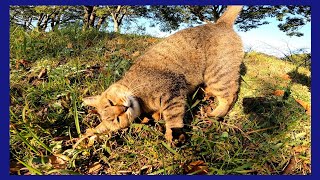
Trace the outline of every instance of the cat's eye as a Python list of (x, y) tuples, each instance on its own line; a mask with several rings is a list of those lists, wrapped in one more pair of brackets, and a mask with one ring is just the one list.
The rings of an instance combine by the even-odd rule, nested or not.
[(114, 106), (114, 103), (110, 100), (108, 99), (109, 102), (111, 106)]
[(116, 117), (117, 122), (120, 123), (120, 118), (118, 117)]

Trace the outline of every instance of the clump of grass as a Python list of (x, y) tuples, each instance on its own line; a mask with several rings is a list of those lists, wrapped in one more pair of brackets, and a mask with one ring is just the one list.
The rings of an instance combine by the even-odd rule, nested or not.
[[(99, 124), (99, 118), (90, 112), (89, 108), (82, 105), (81, 99), (86, 96), (98, 94), (120, 78), (131, 65), (137, 56), (159, 40), (148, 36), (113, 34), (95, 31), (83, 32), (73, 26), (57, 31), (48, 33), (28, 32), (15, 28), (11, 28), (10, 116), (10, 174), (17, 174), (310, 174), (310, 143), (310, 117), (296, 100), (302, 100), (310, 104), (310, 91), (304, 81), (283, 78), (284, 73), (292, 76), (291, 72), (296, 68), (296, 64), (254, 52), (248, 54), (244, 60), (246, 68), (238, 101), (224, 121), (209, 118), (204, 115), (210, 105), (207, 101), (196, 98), (196, 94), (189, 99), (188, 113), (185, 130), (187, 137), (185, 143), (177, 147), (169, 147), (164, 138), (163, 121), (146, 124), (135, 123), (120, 132), (109, 135), (100, 136), (92, 146), (73, 150), (72, 145), (67, 143), (70, 139), (77, 137), (87, 129)], [(290, 93), (287, 99), (274, 95), (274, 90), (285, 90), (290, 86)], [(309, 79), (310, 70), (300, 67), (298, 72)], [(17, 61), (23, 57), (30, 64), (16, 66)], [(39, 78), (39, 74), (44, 68), (48, 72)]]

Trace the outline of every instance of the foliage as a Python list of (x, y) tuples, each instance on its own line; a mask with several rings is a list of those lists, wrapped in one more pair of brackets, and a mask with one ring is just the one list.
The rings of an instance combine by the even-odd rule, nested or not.
[(283, 21), (284, 17), (286, 17), (284, 23), (280, 23), (278, 26), (280, 30), (287, 33), (287, 35), (292, 36), (299, 36), (297, 37), (303, 36), (303, 34), (297, 31), (302, 27), (306, 24), (306, 23), (311, 21), (311, 7), (309, 6), (294, 6), (290, 5), (292, 6), (284, 6), (280, 9), (276, 9), (276, 16), (279, 21)]
[[(158, 23), (162, 31), (169, 31), (176, 30), (182, 25), (192, 26), (196, 24), (200, 24), (209, 21), (215, 22), (222, 14), (225, 10), (226, 6), (208, 5), (210, 6), (192, 6), (188, 5), (180, 6), (129, 6), (120, 5), (116, 6), (10, 6), (10, 20), (12, 24), (20, 25), (27, 29), (32, 29), (32, 23), (36, 22), (38, 30), (43, 31), (48, 30), (50, 25), (51, 30), (58, 29), (66, 24), (79, 22), (84, 30), (94, 27), (99, 30), (103, 25), (111, 21), (114, 27), (114, 32), (119, 32), (120, 28), (123, 24), (127, 24), (140, 18), (148, 18), (151, 22), (151, 27)], [(236, 23), (239, 30), (247, 31), (269, 23), (265, 18), (275, 18), (281, 22), (278, 26), (280, 30), (285, 32), (290, 36), (300, 36), (304, 35), (298, 30), (311, 20), (311, 13), (310, 6), (266, 6), (245, 6)]]
[[(287, 32), (287, 35), (292, 36), (300, 36), (304, 35), (297, 30), (310, 21), (311, 17), (310, 10), (310, 6), (275, 6), (265, 5), (263, 6), (245, 6), (236, 22), (238, 29), (242, 31), (247, 31), (251, 29), (256, 28), (262, 25), (270, 23), (265, 18), (272, 17), (270, 18), (276, 17), (278, 21), (283, 21), (283, 18), (286, 18), (286, 22), (278, 24), (281, 31)], [(183, 23), (191, 26), (194, 24), (200, 24), (206, 21), (211, 21), (215, 22), (222, 14), (225, 10), (226, 6), (209, 5), (207, 6), (151, 6), (151, 10), (153, 13), (153, 18), (157, 20), (161, 25), (161, 30), (166, 31), (177, 30)]]

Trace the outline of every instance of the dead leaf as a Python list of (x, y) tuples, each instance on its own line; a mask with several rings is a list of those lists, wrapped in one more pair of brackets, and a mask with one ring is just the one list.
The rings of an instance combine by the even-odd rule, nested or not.
[(205, 162), (201, 160), (196, 161), (192, 162), (187, 165), (184, 165), (183, 167), (186, 174), (198, 174), (203, 175), (208, 173), (208, 168)]
[(301, 146), (297, 146), (293, 148), (293, 151), (296, 153), (300, 153), (305, 152), (309, 150), (309, 147)]
[(68, 50), (69, 49), (72, 49), (73, 47), (73, 45), (70, 41), (67, 45)]
[[(53, 155), (49, 156), (49, 162), (54, 168), (59, 169), (65, 169), (66, 167), (66, 162), (67, 161), (63, 160), (67, 158), (62, 158), (58, 156), (60, 155)], [(62, 156), (64, 156), (63, 154)]]
[(295, 157), (291, 157), (291, 159), (290, 159), (288, 164), (285, 169), (284, 168), (283, 174), (293, 174), (295, 169), (295, 167), (297, 163)]
[(42, 79), (46, 77), (47, 75), (47, 69), (45, 68), (43, 69), (42, 69), (37, 77), (39, 78), (37, 79)]
[(283, 78), (285, 80), (291, 80), (291, 77), (287, 74), (285, 74), (280, 77)]
[(94, 135), (89, 138), (88, 139), (88, 145), (87, 143), (86, 148), (92, 147), (94, 144), (94, 140), (95, 142), (98, 137), (97, 135)]
[(21, 60), (17, 60), (16, 63), (16, 69), (18, 69), (21, 64), (25, 69), (30, 63), (30, 62), (24, 59), (19, 59)]
[(87, 113), (92, 114), (99, 114), (97, 110), (93, 109), (91, 109), (87, 111), (89, 112)]
[(118, 171), (119, 174), (124, 175), (128, 175), (132, 174), (132, 171), (128, 170), (122, 170)]
[(161, 115), (159, 111), (156, 112), (152, 114), (152, 118), (156, 121), (159, 121), (161, 119)]
[(20, 171), (24, 168), (26, 167), (19, 162), (10, 162), (10, 173), (16, 174), (16, 173)]
[(68, 103), (63, 99), (61, 99), (60, 102), (63, 108), (68, 109), (69, 109), (69, 103)]
[(309, 173), (311, 173), (311, 170), (310, 163), (306, 163), (304, 160), (302, 164), (304, 170), (308, 172)]
[(295, 99), (305, 110), (308, 115), (311, 115), (311, 107), (308, 103), (301, 100)]
[(272, 167), (267, 163), (265, 163), (263, 167), (265, 168), (263, 169), (265, 169), (270, 173), (274, 171)]
[[(211, 105), (210, 106), (206, 106), (204, 109), (204, 113), (209, 114), (213, 111)], [(214, 106), (213, 108), (215, 108)], [(213, 103), (212, 104), (213, 106)]]
[(88, 173), (91, 174), (98, 174), (98, 172), (102, 169), (102, 165), (98, 162), (96, 162), (90, 166), (89, 167)]
[(141, 124), (146, 124), (151, 120), (149, 118), (145, 117), (144, 117), (141, 122)]
[(139, 56), (140, 54), (140, 52), (138, 51), (136, 51), (132, 54), (130, 55), (134, 58)]
[(46, 117), (48, 114), (48, 108), (46, 107), (44, 108), (43, 108), (39, 111), (36, 113), (36, 115), (42, 118)]
[(283, 96), (285, 92), (282, 90), (277, 90), (272, 93), (276, 96)]
[(41, 84), (43, 82), (40, 80), (36, 79), (32, 81), (31, 85), (33, 86), (37, 86)]
[(152, 165), (147, 165), (143, 166), (140, 170), (140, 174), (147, 174), (151, 172), (152, 172)]
[(61, 154), (54, 154), (54, 156), (58, 157), (63, 160), (66, 161), (70, 161), (70, 158), (68, 156)]

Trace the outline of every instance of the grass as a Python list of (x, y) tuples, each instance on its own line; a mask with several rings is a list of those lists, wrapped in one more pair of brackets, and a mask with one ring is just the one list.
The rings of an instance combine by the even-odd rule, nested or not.
[[(46, 33), (34, 32), (25, 32), (21, 29), (12, 27), (10, 41), (10, 174), (174, 174), (311, 174), (311, 134), (311, 118), (296, 100), (311, 105), (310, 70), (305, 67), (299, 67), (295, 64), (256, 52), (251, 52), (246, 55), (242, 75), (243, 80), (238, 100), (231, 112), (223, 121), (207, 118), (205, 114), (210, 105), (208, 101), (196, 99), (196, 95), (189, 98), (188, 115), (185, 129), (187, 136), (186, 142), (178, 147), (169, 147), (163, 136), (163, 121), (147, 124), (134, 123), (128, 128), (114, 134), (101, 136), (90, 146), (73, 150), (69, 140), (77, 137), (88, 128), (96, 126), (99, 122), (99, 118), (93, 114), (90, 108), (83, 106), (81, 99), (86, 96), (98, 94), (120, 78), (131, 65), (137, 56), (160, 40), (149, 36), (112, 34), (94, 31), (84, 32), (75, 27), (69, 27), (60, 31)], [(275, 95), (275, 90), (282, 90), (285, 95)], [(39, 73), (45, 69), (46, 73)]]

